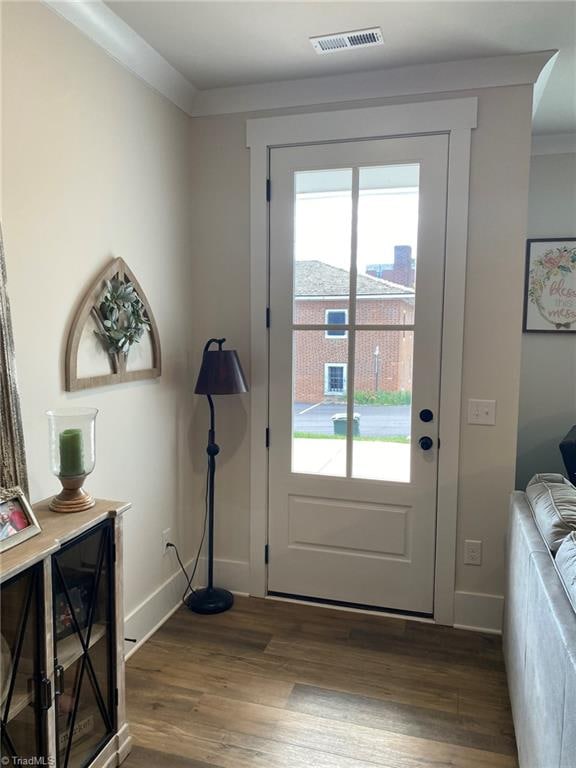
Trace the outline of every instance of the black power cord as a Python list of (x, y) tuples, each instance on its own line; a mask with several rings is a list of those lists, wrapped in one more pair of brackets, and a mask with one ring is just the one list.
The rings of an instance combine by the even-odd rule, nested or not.
[(208, 493), (209, 487), (208, 483), (209, 475), (209, 467), (208, 465), (206, 476), (205, 505), (205, 513), (201, 540), (196, 554), (192, 572), (189, 578), (178, 551), (176, 545), (171, 542), (166, 542), (166, 547), (174, 549), (178, 563), (187, 581), (185, 589), (181, 599), (184, 604), (189, 591), (195, 593), (192, 583), (196, 573), (202, 548), (205, 540), (208, 515)]

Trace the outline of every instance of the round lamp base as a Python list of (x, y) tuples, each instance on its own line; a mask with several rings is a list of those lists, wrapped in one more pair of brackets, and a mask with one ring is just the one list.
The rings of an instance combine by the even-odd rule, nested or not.
[(195, 613), (204, 614), (214, 614), (226, 611), (231, 608), (234, 602), (234, 597), (229, 591), (217, 588), (204, 588), (193, 592), (186, 598), (185, 603), (188, 608)]

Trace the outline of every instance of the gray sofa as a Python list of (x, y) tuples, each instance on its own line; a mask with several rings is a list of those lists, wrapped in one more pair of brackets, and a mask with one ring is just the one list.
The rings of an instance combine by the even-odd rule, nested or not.
[(530, 482), (525, 492), (517, 492), (512, 495), (508, 547), (508, 577), (503, 636), (505, 659), (520, 764), (521, 768), (576, 768), (576, 576), (576, 534), (570, 532), (576, 529), (576, 488), (560, 475), (537, 475)]

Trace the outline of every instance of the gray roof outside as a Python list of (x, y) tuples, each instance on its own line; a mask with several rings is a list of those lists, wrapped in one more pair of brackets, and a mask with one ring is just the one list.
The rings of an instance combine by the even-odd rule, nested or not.
[[(317, 260), (295, 261), (295, 296), (301, 298), (319, 296), (349, 296), (349, 279), (350, 275), (347, 270), (330, 265)], [(409, 287), (374, 277), (359, 274), (357, 284), (357, 295), (395, 295), (414, 296), (415, 290)]]

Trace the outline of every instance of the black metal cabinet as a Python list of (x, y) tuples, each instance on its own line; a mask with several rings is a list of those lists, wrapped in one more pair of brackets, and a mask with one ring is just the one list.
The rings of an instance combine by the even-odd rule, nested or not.
[(47, 677), (43, 639), (44, 628), (43, 577), (42, 563), (40, 563), (2, 584), (0, 595), (0, 639), (1, 653), (0, 676), (0, 700), (1, 756), (4, 764), (12, 765), (12, 756), (27, 759), (47, 755), (46, 730), (46, 713), (50, 706), (51, 684)]
[(33, 506), (43, 532), (2, 554), (0, 561), (0, 638), (2, 662), (0, 666), (0, 732), (2, 765), (44, 764), (64, 768), (106, 768), (121, 764), (131, 750), (131, 739), (125, 713), (124, 656), (123, 648), (124, 626), (122, 563), (123, 514), (131, 505), (119, 502), (97, 501), (94, 508), (85, 512), (67, 515), (50, 512), (48, 500)]

